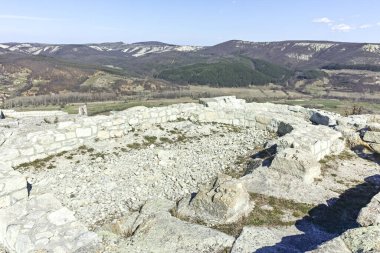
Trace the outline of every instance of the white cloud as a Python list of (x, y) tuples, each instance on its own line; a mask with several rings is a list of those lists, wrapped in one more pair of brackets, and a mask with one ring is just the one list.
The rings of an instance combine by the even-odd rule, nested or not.
[(365, 29), (373, 27), (373, 25), (371, 24), (362, 24), (364, 25), (360, 25), (359, 28), (360, 29)]
[(355, 28), (347, 24), (338, 24), (333, 26), (330, 28), (334, 31), (348, 32), (354, 29)]
[(380, 22), (379, 23), (378, 21), (377, 26), (380, 26)]
[(329, 24), (334, 22), (330, 19), (326, 17), (321, 17), (323, 18), (317, 18), (312, 21), (315, 23), (322, 23)]
[(50, 21), (55, 19), (43, 17), (28, 16), (12, 15), (0, 15), (0, 19), (5, 19), (22, 20), (39, 21)]

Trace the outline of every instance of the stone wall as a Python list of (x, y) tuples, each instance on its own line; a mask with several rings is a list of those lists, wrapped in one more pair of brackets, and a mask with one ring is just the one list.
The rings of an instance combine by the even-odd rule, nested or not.
[(15, 118), (34, 117), (51, 117), (56, 116), (58, 117), (68, 115), (66, 112), (60, 111), (33, 111), (19, 112), (12, 110), (2, 110), (6, 118), (7, 117)]
[(39, 159), (61, 152), (75, 149), (90, 139), (98, 139), (102, 140), (112, 138), (121, 137), (137, 126), (147, 126), (180, 119), (186, 119), (199, 122), (212, 122), (242, 126), (255, 127), (259, 129), (266, 129), (270, 131), (277, 132), (279, 128), (283, 129), (285, 125), (293, 124), (297, 124), (310, 116), (310, 111), (301, 107), (280, 105), (251, 103), (247, 104), (244, 100), (240, 100), (233, 97), (220, 97), (222, 98), (202, 99), (200, 104), (191, 103), (187, 104), (178, 104), (165, 107), (148, 108), (144, 107), (136, 107), (120, 112), (114, 113), (109, 116), (78, 117), (73, 120), (61, 122), (57, 123), (56, 128), (51, 130), (45, 130), (18, 135), (17, 139), (8, 142), (0, 150), (0, 156), (3, 162), (9, 165), (13, 166)]

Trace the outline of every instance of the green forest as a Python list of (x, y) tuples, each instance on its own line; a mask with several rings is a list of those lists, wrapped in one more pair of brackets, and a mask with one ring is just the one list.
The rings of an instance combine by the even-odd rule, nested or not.
[(165, 70), (158, 74), (158, 78), (181, 84), (192, 84), (207, 85), (219, 87), (242, 87), (252, 85), (264, 85), (270, 83), (281, 83), (293, 75), (293, 72), (280, 66), (272, 64), (262, 60), (253, 59), (248, 61), (245, 58), (244, 61), (223, 62), (209, 63), (199, 63)]

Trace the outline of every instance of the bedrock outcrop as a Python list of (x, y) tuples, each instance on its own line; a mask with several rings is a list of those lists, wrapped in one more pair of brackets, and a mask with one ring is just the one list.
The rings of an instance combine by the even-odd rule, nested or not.
[[(52, 252), (226, 252), (250, 252), (262, 249), (282, 249), (304, 252), (312, 247), (305, 247), (307, 241), (319, 252), (323, 249), (334, 250), (340, 247), (348, 252), (378, 251), (378, 233), (379, 207), (377, 195), (358, 210), (357, 225), (340, 234), (332, 234), (310, 222), (305, 230), (296, 223), (297, 213), (288, 213), (280, 202), (333, 208), (343, 193), (368, 178), (380, 174), (380, 170), (373, 151), (378, 143), (379, 119), (373, 115), (341, 116), (337, 114), (294, 106), (265, 103), (248, 103), (235, 97), (203, 98), (199, 103), (179, 104), (156, 108), (136, 107), (120, 112), (113, 112), (109, 116), (79, 117), (56, 112), (46, 113), (31, 112), (27, 113), (7, 112), (0, 125), (0, 232), (0, 246), (10, 252), (33, 252), (37, 250)], [(285, 223), (294, 222), (292, 226), (255, 226), (255, 214), (281, 215)], [(357, 145), (368, 145), (368, 150), (348, 151), (347, 140)], [(241, 226), (238, 235), (220, 228), (229, 226)], [(270, 200), (264, 207), (253, 197), (259, 195)], [(299, 241), (304, 238), (304, 243), (288, 244), (287, 235)], [(298, 217), (302, 221), (310, 219), (306, 217)]]

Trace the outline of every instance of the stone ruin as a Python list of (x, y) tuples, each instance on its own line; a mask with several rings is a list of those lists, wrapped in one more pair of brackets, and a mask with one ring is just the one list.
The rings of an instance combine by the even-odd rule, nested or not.
[[(233, 178), (220, 173), (215, 181), (210, 181), (199, 187), (196, 194), (184, 194), (177, 204), (171, 200), (158, 198), (147, 201), (139, 211), (131, 212), (112, 226), (122, 233), (133, 237), (122, 246), (123, 252), (219, 252), (232, 247), (231, 252), (251, 252), (253, 242), (242, 240), (249, 234), (261, 233), (259, 229), (245, 227), (238, 239), (210, 227), (226, 224), (233, 224), (249, 214), (255, 206), (255, 202), (249, 197), (251, 193), (268, 195), (316, 205), (338, 196), (335, 192), (327, 190), (316, 182), (322, 177), (321, 162), (326, 157), (340, 154), (346, 147), (347, 140), (358, 145), (366, 145), (375, 152), (379, 152), (380, 138), (380, 117), (373, 115), (365, 115), (346, 117), (331, 113), (297, 106), (279, 105), (267, 103), (249, 103), (231, 96), (200, 99), (199, 103), (177, 104), (164, 107), (148, 108), (140, 106), (106, 116), (82, 117), (74, 117), (56, 112), (60, 120), (47, 129), (38, 126), (26, 128), (27, 124), (12, 124), (16, 120), (35, 119), (38, 113), (28, 113), (6, 112), (8, 128), (1, 125), (0, 140), (0, 243), (8, 252), (98, 252), (102, 247), (102, 235), (92, 230), (76, 218), (75, 212), (66, 207), (51, 193), (29, 196), (30, 185), (25, 175), (14, 169), (21, 164), (25, 164), (65, 152), (75, 150), (88, 143), (115, 140), (125, 137), (139, 127), (147, 129), (155, 125), (170, 122), (190, 121), (199, 124), (220, 124), (246, 128), (250, 131), (265, 131), (275, 136), (264, 145), (264, 150), (275, 150), (269, 159), (262, 159), (259, 164), (248, 173), (238, 178)], [(379, 235), (380, 208), (377, 194), (368, 206), (361, 211), (358, 221), (362, 227), (353, 230), (322, 245), (314, 252), (339, 252), (331, 250), (343, 246), (348, 250), (340, 252), (354, 252), (347, 240), (361, 231), (372, 235)], [(272, 237), (295, 232), (290, 227), (288, 230), (274, 233), (268, 230)], [(167, 166), (173, 158), (169, 157), (161, 160), (160, 165)], [(160, 152), (158, 157), (166, 157), (166, 153)], [(363, 245), (365, 238), (357, 236)], [(377, 238), (375, 248), (380, 245)]]

